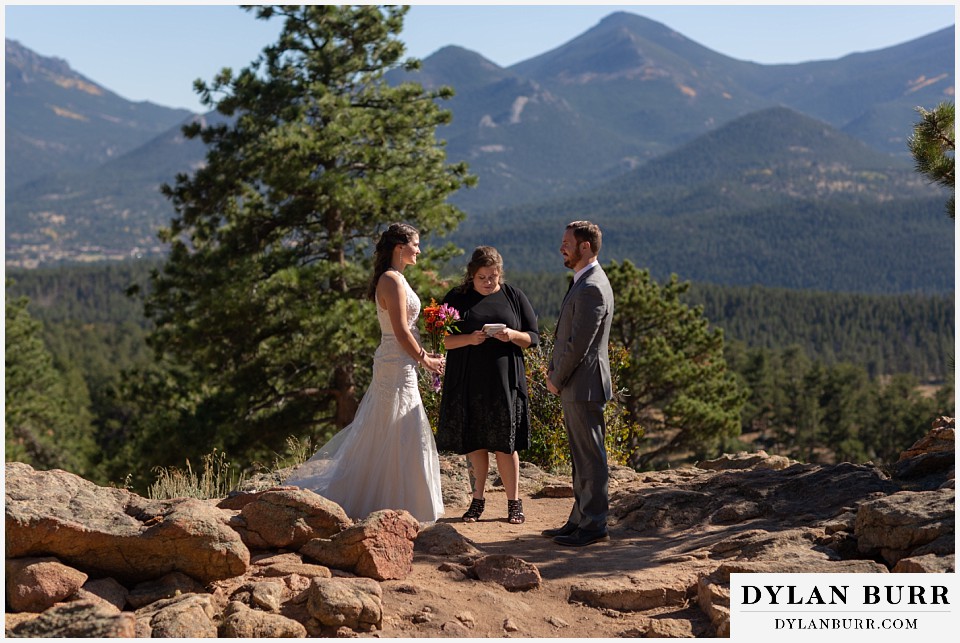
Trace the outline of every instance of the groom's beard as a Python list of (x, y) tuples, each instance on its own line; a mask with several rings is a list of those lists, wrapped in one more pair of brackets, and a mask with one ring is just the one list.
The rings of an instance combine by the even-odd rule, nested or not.
[(582, 257), (582, 254), (577, 247), (573, 253), (568, 253), (564, 258), (564, 266), (572, 270), (579, 262)]

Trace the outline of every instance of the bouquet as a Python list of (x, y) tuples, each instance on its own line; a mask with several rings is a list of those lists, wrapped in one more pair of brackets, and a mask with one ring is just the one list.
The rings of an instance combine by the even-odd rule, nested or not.
[[(438, 305), (435, 299), (431, 299), (430, 305), (425, 307), (423, 311), (425, 329), (427, 334), (432, 354), (445, 354), (444, 339), (452, 330), (456, 330), (456, 324), (460, 319), (458, 311), (448, 304)], [(441, 379), (439, 373), (433, 373), (433, 385), (434, 391), (439, 391), (441, 387)]]

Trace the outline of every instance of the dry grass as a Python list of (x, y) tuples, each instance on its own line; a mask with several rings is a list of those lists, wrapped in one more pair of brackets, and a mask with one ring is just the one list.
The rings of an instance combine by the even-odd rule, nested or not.
[(213, 453), (203, 456), (200, 472), (194, 472), (191, 463), (187, 460), (185, 469), (174, 467), (165, 468), (161, 467), (156, 468), (157, 478), (148, 490), (148, 497), (152, 499), (190, 498), (209, 499), (226, 497), (228, 493), (239, 488), (245, 478), (227, 459), (226, 454), (215, 449)]
[[(247, 481), (247, 476), (235, 466), (229, 462), (225, 453), (215, 449), (213, 453), (203, 456), (199, 472), (194, 471), (188, 459), (185, 469), (174, 467), (159, 467), (155, 469), (156, 481), (148, 488), (148, 498), (155, 499), (188, 498), (209, 499), (224, 498), (231, 492), (240, 490)], [(286, 439), (287, 447), (284, 454), (277, 454), (271, 468), (261, 464), (254, 464), (252, 468), (260, 473), (253, 477), (263, 478), (303, 463), (314, 453), (309, 439), (301, 440), (293, 435)]]

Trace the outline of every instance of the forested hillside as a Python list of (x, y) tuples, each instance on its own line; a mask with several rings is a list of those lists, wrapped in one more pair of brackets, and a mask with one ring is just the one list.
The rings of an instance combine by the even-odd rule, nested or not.
[[(812, 359), (831, 364), (846, 362), (864, 367), (871, 377), (907, 372), (924, 381), (943, 381), (953, 368), (955, 324), (953, 295), (884, 295), (803, 291), (755, 286), (745, 287), (693, 283), (683, 299), (692, 306), (703, 306), (705, 318), (714, 326), (723, 329), (727, 340), (741, 342), (747, 347), (779, 350), (796, 344)], [(75, 362), (91, 374), (126, 368), (149, 358), (149, 352), (143, 341), (147, 325), (140, 302), (125, 292), (132, 286), (147, 287), (149, 271), (161, 264), (150, 260), (38, 269), (8, 271), (8, 296), (28, 296), (30, 314), (43, 322), (46, 340), (62, 363)], [(533, 304), (543, 326), (553, 328), (568, 278), (562, 268), (556, 273), (531, 273), (511, 271), (507, 265), (506, 279), (523, 289)]]
[[(952, 410), (954, 305), (953, 296), (848, 294), (693, 284), (682, 298), (691, 306), (701, 306), (711, 326), (724, 329), (727, 361), (748, 388), (750, 397), (743, 415), (743, 435), (775, 452), (820, 459), (886, 457), (928, 426), (932, 414)], [(60, 442), (87, 459), (74, 467), (104, 482), (120, 483), (145, 455), (128, 449), (126, 428), (140, 411), (121, 395), (130, 382), (149, 381), (155, 365), (146, 343), (146, 322), (140, 301), (125, 294), (132, 286), (147, 287), (149, 271), (160, 264), (142, 261), (8, 271), (8, 344), (11, 340), (9, 303), (24, 295), (30, 300), (23, 312), (36, 321), (36, 334), (57, 376), (56, 390), (70, 392), (68, 401), (52, 406), (39, 417), (61, 417), (66, 412), (72, 414), (70, 439)], [(507, 279), (524, 290), (536, 308), (544, 329), (552, 329), (568, 276), (561, 270), (551, 274), (520, 273), (507, 269)], [(57, 456), (55, 442), (44, 453), (49, 462), (72, 462), (77, 458)], [(846, 447), (827, 448), (843, 432)], [(919, 387), (926, 382), (938, 395), (932, 398)], [(751, 444), (734, 441), (727, 448), (748, 448)], [(156, 463), (182, 466), (183, 461)]]
[[(723, 328), (727, 341), (742, 342), (746, 347), (777, 350), (796, 345), (810, 358), (829, 364), (845, 362), (863, 367), (873, 377), (896, 373), (909, 373), (922, 380), (943, 381), (953, 369), (955, 324), (953, 295), (875, 295), (792, 290), (751, 286), (721, 286), (695, 282), (683, 299), (692, 306), (703, 306), (705, 317), (716, 327)], [(544, 274), (507, 271), (507, 278), (524, 290), (536, 308), (542, 324), (552, 326), (559, 310), (568, 277), (562, 273)]]

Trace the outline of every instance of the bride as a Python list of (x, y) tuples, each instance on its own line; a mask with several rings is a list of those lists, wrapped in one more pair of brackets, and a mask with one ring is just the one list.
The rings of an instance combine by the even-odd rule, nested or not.
[(353, 422), (338, 433), (313, 456), (294, 471), (283, 483), (314, 491), (337, 503), (353, 518), (364, 518), (371, 512), (382, 509), (406, 509), (420, 522), (434, 522), (443, 514), (438, 453), (418, 389), (416, 365), (421, 364), (430, 371), (442, 373), (443, 357), (426, 353), (420, 344), (416, 323), (420, 312), (420, 300), (402, 274), (407, 265), (414, 265), (420, 252), (418, 231), (410, 225), (395, 222), (382, 234), (376, 246), (374, 272), (367, 295), (375, 300), (382, 338), (374, 356), (372, 381), (359, 406)]

